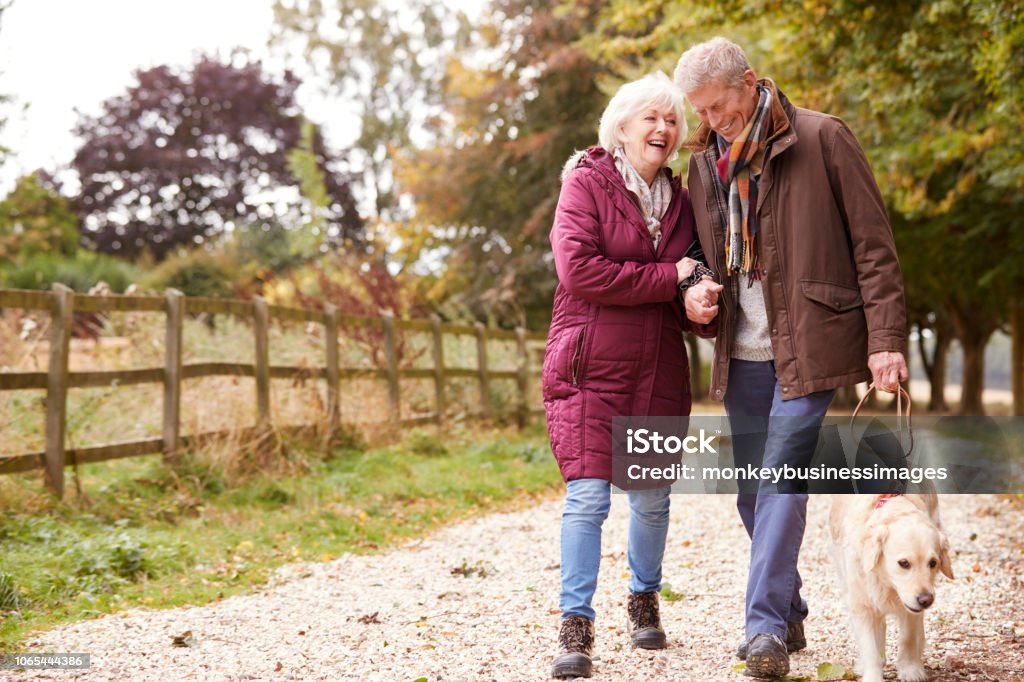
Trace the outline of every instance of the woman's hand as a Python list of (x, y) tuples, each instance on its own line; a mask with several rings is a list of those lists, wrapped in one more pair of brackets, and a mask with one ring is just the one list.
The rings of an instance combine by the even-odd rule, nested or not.
[(704, 324), (710, 323), (718, 313), (718, 297), (724, 286), (716, 283), (709, 277), (705, 276), (697, 284), (686, 289), (684, 295), (684, 303), (688, 319), (695, 323)]
[(697, 264), (697, 261), (689, 257), (685, 257), (676, 263), (677, 277), (677, 285), (691, 276)]

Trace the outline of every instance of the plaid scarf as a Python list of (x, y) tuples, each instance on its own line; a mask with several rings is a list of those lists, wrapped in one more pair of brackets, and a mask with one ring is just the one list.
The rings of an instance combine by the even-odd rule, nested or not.
[(761, 172), (769, 130), (772, 95), (769, 89), (759, 85), (760, 98), (752, 118), (730, 146), (720, 135), (716, 135), (720, 157), (717, 163), (718, 175), (728, 194), (729, 235), (726, 241), (725, 254), (728, 274), (743, 272), (760, 281), (757, 241), (758, 228), (756, 215), (757, 197), (757, 179)]
[(646, 225), (656, 250), (661, 237), (661, 220), (664, 216), (671, 201), (672, 195), (671, 186), (669, 181), (662, 172), (658, 172), (652, 186), (648, 186), (646, 182), (627, 159), (623, 148), (619, 146), (612, 151), (616, 169), (623, 178), (627, 189), (637, 196)]

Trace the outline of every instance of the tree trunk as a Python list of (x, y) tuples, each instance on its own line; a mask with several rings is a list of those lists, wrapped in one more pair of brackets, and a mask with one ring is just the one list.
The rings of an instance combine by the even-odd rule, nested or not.
[(964, 362), (959, 413), (963, 415), (985, 415), (983, 400), (985, 352), (988, 342), (1004, 317), (1005, 309), (996, 314), (984, 302), (963, 300), (948, 302), (949, 316), (955, 335), (963, 350)]
[(935, 346), (929, 375), (930, 389), (930, 398), (928, 410), (934, 412), (945, 412), (950, 409), (945, 399), (945, 393), (946, 375), (948, 363), (948, 354), (952, 339), (945, 329), (939, 328), (935, 330)]
[(686, 333), (685, 338), (688, 348), (690, 376), (691, 382), (691, 394), (694, 401), (702, 400), (706, 397), (703, 382), (702, 361), (700, 351), (700, 346), (698, 337), (691, 333)]
[(988, 336), (982, 339), (972, 336), (965, 339), (961, 337), (960, 341), (963, 351), (963, 367), (962, 390), (959, 413), (963, 415), (984, 415), (985, 411), (983, 399), (984, 381), (984, 354)]
[(1012, 416), (1024, 416), (1024, 301), (1018, 299), (1011, 302), (1010, 317), (1010, 325), (1012, 338), (1011, 355), (1011, 372), (1013, 395), (1013, 407)]

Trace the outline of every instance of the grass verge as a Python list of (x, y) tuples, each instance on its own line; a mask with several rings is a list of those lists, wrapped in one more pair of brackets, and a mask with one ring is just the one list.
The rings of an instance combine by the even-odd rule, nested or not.
[(224, 466), (195, 457), (173, 472), (155, 456), (84, 466), (79, 474), (84, 495), (77, 497), (71, 485), (65, 503), (40, 492), (39, 478), (3, 477), (0, 488), (0, 651), (19, 651), (34, 631), (139, 606), (161, 608), (206, 603), (248, 591), (265, 583), (277, 567), (295, 561), (328, 561), (345, 552), (376, 552), (455, 519), (485, 511), (514, 508), (559, 491), (562, 483), (542, 430), (524, 432), (456, 430), (441, 434), (416, 429), (397, 445), (377, 449), (339, 448), (325, 455), (290, 448), (288, 457), (304, 462), (300, 472), (287, 474), (257, 473), (242, 480), (226, 475)]

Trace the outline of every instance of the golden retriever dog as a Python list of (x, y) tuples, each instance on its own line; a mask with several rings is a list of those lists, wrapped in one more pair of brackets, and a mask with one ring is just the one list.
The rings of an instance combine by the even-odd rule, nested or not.
[(900, 495), (835, 495), (830, 516), (830, 526), (833, 554), (846, 600), (858, 653), (857, 669), (864, 682), (882, 682), (885, 660), (886, 616), (895, 616), (899, 629), (896, 666), (899, 679), (905, 682), (922, 682), (929, 678), (922, 661), (925, 642), (923, 614), (934, 602), (936, 580), (939, 571), (952, 580), (948, 540), (940, 527), (937, 495), (928, 493)]

